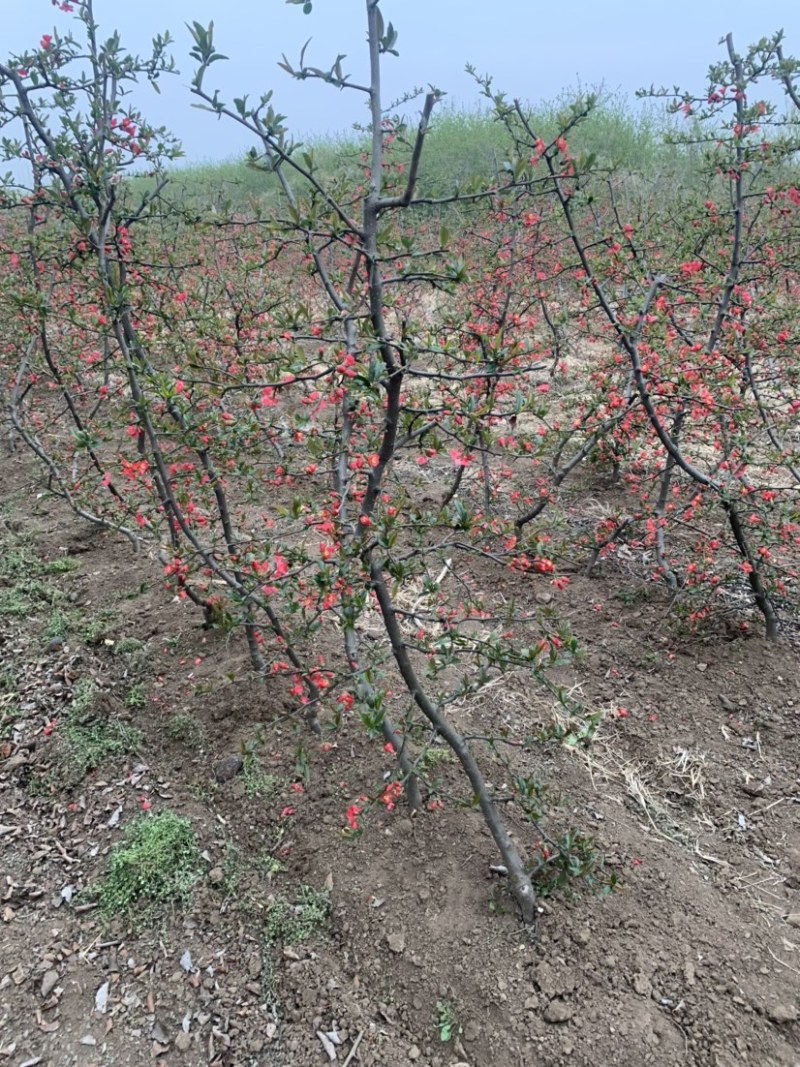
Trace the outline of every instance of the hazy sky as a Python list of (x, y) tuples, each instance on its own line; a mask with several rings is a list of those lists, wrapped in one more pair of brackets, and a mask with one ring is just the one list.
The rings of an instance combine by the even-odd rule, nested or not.
[[(722, 55), (718, 41), (733, 30), (738, 48), (783, 27), (789, 54), (800, 55), (800, 5), (794, 0), (677, 0), (657, 5), (641, 0), (555, 0), (382, 0), (383, 17), (397, 27), (400, 58), (386, 57), (386, 102), (406, 89), (431, 84), (447, 92), (451, 103), (470, 107), (478, 100), (474, 85), (464, 72), (465, 63), (494, 74), (497, 87), (533, 102), (552, 99), (575, 85), (604, 87), (631, 97), (637, 88), (654, 83), (701, 89), (709, 65)], [(354, 121), (365, 121), (363, 97), (318, 84), (295, 82), (275, 66), (283, 52), (294, 62), (306, 38), (313, 37), (306, 60), (321, 67), (346, 52), (345, 71), (365, 77), (365, 0), (315, 0), (312, 16), (280, 0), (95, 0), (95, 14), (102, 31), (120, 30), (123, 43), (133, 50), (145, 50), (152, 34), (170, 29), (180, 75), (165, 80), (161, 96), (148, 92), (140, 102), (151, 122), (166, 125), (182, 139), (189, 160), (216, 159), (239, 155), (250, 143), (234, 125), (191, 108), (188, 21), (214, 21), (216, 46), (232, 60), (214, 65), (206, 77), (206, 88), (221, 88), (223, 98), (275, 89), (274, 103), (301, 135), (348, 130)], [(31, 47), (56, 23), (62, 31), (73, 18), (57, 11), (48, 0), (0, 0), (3, 56)]]

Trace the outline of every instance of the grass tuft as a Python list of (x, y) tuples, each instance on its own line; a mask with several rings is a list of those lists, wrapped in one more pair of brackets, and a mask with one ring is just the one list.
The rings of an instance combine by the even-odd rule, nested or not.
[(111, 852), (106, 873), (98, 893), (100, 913), (107, 919), (156, 905), (187, 900), (202, 871), (202, 859), (190, 821), (170, 811), (165, 811), (153, 816), (140, 815), (128, 826), (123, 839)]
[(91, 771), (102, 765), (107, 759), (133, 754), (142, 747), (144, 739), (142, 733), (127, 723), (114, 719), (96, 717), (94, 710), (94, 702), (97, 691), (92, 683), (78, 684), (70, 707), (64, 719), (64, 750), (62, 758), (62, 771), (67, 779), (67, 784), (77, 784)]
[(330, 912), (330, 893), (326, 890), (316, 890), (306, 884), (300, 884), (292, 901), (282, 896), (276, 896), (270, 903), (265, 916), (264, 935), (267, 942), (273, 945), (277, 944), (290, 945), (305, 941), (327, 926)]

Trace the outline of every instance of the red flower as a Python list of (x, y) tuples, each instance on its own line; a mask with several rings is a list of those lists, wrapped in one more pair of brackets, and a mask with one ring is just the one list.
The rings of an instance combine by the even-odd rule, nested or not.
[(359, 829), (357, 817), (363, 809), (357, 804), (351, 804), (346, 811), (346, 818), (350, 831), (356, 831)]
[(680, 270), (684, 275), (689, 276), (701, 272), (703, 269), (703, 263), (699, 260), (686, 261), (680, 265)]
[(449, 454), (452, 462), (457, 466), (464, 467), (468, 466), (472, 458), (471, 456), (462, 454), (460, 450), (454, 448), (449, 450)]

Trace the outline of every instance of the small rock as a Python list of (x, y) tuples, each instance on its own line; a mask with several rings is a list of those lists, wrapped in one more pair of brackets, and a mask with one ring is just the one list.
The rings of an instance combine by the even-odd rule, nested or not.
[(47, 999), (47, 998), (56, 986), (59, 980), (59, 975), (57, 971), (53, 970), (48, 970), (44, 975), (42, 979), (40, 992), (43, 999)]
[(405, 946), (405, 930), (400, 930), (386, 935), (386, 940), (390, 951), (396, 954), (400, 954), (404, 952)]
[(260, 976), (262, 969), (262, 963), (260, 955), (256, 954), (252, 954), (248, 960), (248, 972), (251, 978), (255, 979)]
[(177, 1035), (174, 1041), (174, 1046), (177, 1051), (181, 1052), (185, 1052), (190, 1049), (192, 1041), (191, 1035), (181, 1030)]
[(55, 652), (59, 651), (63, 648), (64, 644), (63, 638), (57, 637), (49, 641), (47, 645), (47, 652)]
[(97, 1042), (94, 1036), (90, 1035), (86, 1035), (80, 1039), (79, 1043), (83, 1046), (89, 1046), (93, 1047), (96, 1046)]
[(222, 867), (214, 867), (209, 872), (208, 877), (210, 882), (215, 885), (220, 884), (224, 878), (224, 873)]
[(796, 913), (791, 913), (786, 916), (786, 922), (790, 925), (794, 927), (800, 928), (800, 912), (794, 912)]
[(553, 1024), (562, 1024), (570, 1021), (576, 1013), (576, 1009), (575, 1005), (567, 1001), (560, 999), (555, 999), (550, 1002), (545, 1009), (543, 1015), (544, 1021)]
[(481, 1034), (481, 1027), (476, 1021), (471, 1019), (465, 1024), (464, 1028), (463, 1039), (468, 1043), (474, 1042), (478, 1040)]
[(165, 1045), (169, 1044), (169, 1039), (164, 1028), (158, 1020), (156, 1020), (153, 1025), (150, 1035), (154, 1040), (160, 1044)]
[(741, 784), (740, 789), (747, 795), (753, 798), (761, 797), (764, 793), (764, 782), (747, 782)]
[(780, 1025), (789, 1024), (798, 1020), (798, 1009), (793, 1004), (785, 1003), (778, 1003), (768, 1007), (766, 1013), (769, 1019), (774, 1023)]
[(532, 978), (542, 993), (546, 995), (551, 995), (559, 991), (557, 987), (558, 983), (554, 970), (547, 962), (542, 962), (536, 966)]
[(316, 1034), (323, 1046), (325, 1052), (330, 1062), (335, 1062), (337, 1059), (337, 1055), (336, 1050), (328, 1035), (323, 1032), (318, 1030)]
[(708, 665), (705, 663), (697, 663), (696, 668), (699, 672), (703, 673), (708, 670)]
[(95, 1009), (98, 1013), (103, 1014), (105, 1013), (107, 1007), (110, 985), (111, 984), (107, 981), (97, 989), (95, 996)]
[(418, 1059), (421, 1055), (421, 1051), (418, 1046), (412, 1045), (408, 1051), (408, 1059), (414, 1061)]
[(643, 997), (649, 997), (652, 993), (652, 987), (650, 982), (645, 975), (641, 973), (637, 973), (633, 978), (632, 983), (634, 989), (637, 994)]
[(213, 775), (217, 782), (223, 783), (232, 779), (243, 770), (243, 757), (239, 754), (234, 754), (224, 758), (216, 763), (213, 768)]
[(588, 945), (591, 939), (591, 930), (587, 927), (583, 927), (575, 932), (572, 939), (578, 944), (583, 946)]

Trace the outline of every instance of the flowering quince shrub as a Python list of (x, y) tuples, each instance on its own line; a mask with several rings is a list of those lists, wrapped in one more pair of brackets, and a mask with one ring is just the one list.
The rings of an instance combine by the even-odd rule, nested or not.
[[(229, 108), (203, 89), (207, 72), (217, 58), (210, 32), (194, 26), (195, 92), (207, 108), (246, 125), (258, 145), (252, 163), (277, 170), (285, 194), (279, 211), (264, 218), (195, 218), (190, 226), (165, 196), (162, 164), (179, 149), (127, 104), (127, 90), (137, 80), (169, 74), (168, 37), (156, 38), (152, 58), (129, 57), (114, 37), (100, 44), (91, 2), (74, 3), (76, 34), (53, 32), (38, 50), (1, 66), (7, 157), (29, 161), (24, 181), (11, 174), (4, 186), (4, 313), (14, 325), (4, 342), (3, 407), (15, 431), (46, 465), (50, 487), (87, 518), (115, 529), (161, 558), (168, 585), (203, 608), (211, 625), (244, 628), (255, 670), (282, 677), (314, 730), (355, 714), (397, 760), (399, 774), (372, 798), (390, 812), (403, 797), (412, 807), (436, 809), (442, 803), (419, 768), (428, 741), (440, 736), (452, 748), (501, 853), (525, 921), (536, 913), (532, 883), (472, 748), (446, 715), (448, 705), (475, 692), (507, 667), (526, 667), (536, 676), (569, 649), (572, 639), (555, 625), (486, 603), (470, 574), (475, 558), (498, 570), (525, 556), (509, 539), (510, 524), (494, 507), (493, 435), (507, 412), (492, 410), (509, 377), (516, 379), (515, 413), (527, 408), (527, 378), (546, 373), (548, 363), (521, 338), (526, 321), (515, 296), (509, 321), (499, 302), (510, 283), (485, 272), (486, 293), (462, 301), (474, 323), (444, 315), (433, 333), (422, 302), (426, 293), (452, 299), (469, 272), (444, 227), (401, 224), (402, 211), (414, 208), (416, 174), (436, 93), (429, 94), (410, 146), (402, 122), (383, 116), (378, 67), (394, 38), (374, 3), (367, 4), (373, 126), (371, 151), (361, 165), (323, 185), (311, 154), (297, 150), (266, 96), (254, 109), (239, 99)], [(485, 475), (488, 505), (481, 510), (459, 488), (476, 455)], [(427, 505), (421, 498), (429, 463), (451, 483), (444, 497)], [(321, 629), (342, 637), (341, 654), (319, 655)], [(348, 830), (357, 831), (367, 794), (342, 814)], [(365, 649), (360, 633), (378, 620), (386, 639)], [(121, 180), (134, 160), (151, 168), (136, 184)], [(553, 563), (531, 549), (532, 570), (548, 575)], [(467, 193), (467, 204), (492, 203), (493, 192)], [(510, 238), (502, 231), (490, 240), (507, 256)], [(490, 746), (501, 724), (485, 724)]]
[[(512, 498), (499, 499), (508, 468), (533, 450), (528, 438), (515, 442), (506, 430), (525, 413), (546, 427), (545, 397), (554, 360), (544, 294), (549, 279), (529, 280), (536, 242), (518, 255), (515, 214), (508, 215), (506, 199), (514, 199), (517, 175), (495, 186), (465, 188), (437, 201), (416, 195), (417, 174), (428, 128), (440, 94), (433, 89), (425, 98), (416, 132), (383, 110), (380, 77), (382, 56), (394, 50), (395, 32), (373, 0), (366, 4), (371, 73), (366, 87), (350, 79), (337, 59), (329, 70), (283, 62), (286, 72), (365, 94), (371, 111), (370, 148), (351, 173), (323, 177), (311, 153), (294, 144), (268, 93), (254, 107), (244, 95), (228, 104), (208, 84), (217, 54), (211, 28), (194, 23), (195, 94), (211, 114), (242, 125), (256, 141), (250, 162), (277, 175), (283, 195), (282, 208), (255, 231), (270, 240), (285, 277), (293, 277), (285, 311), (271, 314), (284, 328), (261, 398), (285, 427), (273, 469), (282, 502), (275, 510), (289, 572), (274, 591), (296, 598), (289, 613), (307, 625), (333, 619), (342, 635), (344, 663), (328, 664), (330, 689), (349, 686), (336, 700), (343, 711), (357, 710), (368, 731), (382, 734), (398, 761), (401, 777), (376, 799), (391, 811), (403, 792), (413, 808), (423, 806), (424, 777), (411, 741), (424, 729), (450, 744), (502, 855), (525, 920), (533, 918), (533, 887), (469, 744), (446, 714), (447, 706), (474, 693), (507, 668), (524, 666), (537, 676), (573, 646), (570, 634), (519, 611), (498, 608), (474, 580), (475, 563), (498, 572), (510, 567), (547, 576), (555, 570), (536, 533), (520, 538)], [(472, 233), (453, 234), (423, 209), (458, 203), (472, 219), (484, 252), (475, 278), (463, 252), (472, 245)], [(372, 617), (386, 635), (378, 648), (363, 643), (361, 632)], [(364, 801), (359, 797), (346, 813), (348, 832), (357, 832)], [(399, 679), (411, 702), (389, 701)], [(558, 202), (546, 188), (542, 210), (554, 212)], [(490, 747), (501, 725), (486, 723)], [(542, 239), (542, 264), (553, 257)], [(301, 697), (304, 676), (295, 683)]]
[(583, 333), (586, 349), (603, 353), (590, 370), (588, 399), (577, 407), (572, 425), (584, 438), (574, 457), (598, 459), (605, 450), (630, 497), (624, 520), (605, 520), (594, 532), (601, 552), (610, 552), (623, 539), (653, 560), (653, 576), (690, 599), (693, 620), (706, 617), (727, 585), (744, 583), (771, 639), (796, 612), (798, 525), (798, 380), (800, 345), (796, 317), (800, 228), (796, 131), (762, 95), (761, 82), (777, 81), (785, 91), (787, 105), (797, 111), (797, 62), (785, 57), (780, 33), (739, 56), (730, 37), (726, 39), (727, 60), (710, 68), (708, 90), (700, 96), (651, 90), (648, 95), (664, 96), (691, 127), (672, 136), (694, 152), (703, 147), (703, 160), (688, 188), (654, 199), (649, 189), (642, 198), (635, 181), (613, 174), (602, 197), (591, 161), (572, 158), (565, 141), (544, 148), (520, 107), (493, 92), (488, 78), (480, 83), (513, 138), (520, 159), (529, 154), (531, 171), (544, 166), (562, 210), (562, 231), (571, 246), (563, 264), (577, 283), (575, 328)]
[[(546, 669), (572, 651), (573, 639), (555, 618), (498, 606), (492, 587), (512, 575), (559, 590), (569, 581), (556, 562), (609, 552), (621, 537), (653, 554), (653, 574), (678, 591), (695, 590), (702, 612), (729, 578), (728, 557), (738, 564), (772, 635), (792, 587), (795, 505), (781, 478), (793, 476), (791, 413), (797, 401), (797, 339), (790, 315), (797, 208), (778, 138), (739, 184), (722, 165), (709, 169), (708, 190), (654, 205), (569, 152), (569, 136), (594, 105), (580, 100), (547, 141), (483, 79), (509, 134), (509, 158), (495, 182), (470, 181), (438, 200), (417, 194), (418, 169), (440, 93), (425, 96), (416, 130), (384, 109), (380, 67), (398, 39), (375, 0), (365, 0), (370, 75), (362, 82), (343, 71), (341, 56), (327, 69), (283, 61), (288, 74), (364, 95), (371, 117), (368, 149), (332, 175), (319, 170), (312, 151), (294, 142), (270, 95), (224, 101), (209, 83), (219, 60), (211, 27), (191, 26), (194, 99), (214, 116), (241, 125), (253, 139), (251, 164), (278, 177), (280, 201), (241, 215), (173, 204), (162, 166), (179, 153), (177, 144), (127, 104), (133, 83), (170, 74), (169, 35), (155, 38), (151, 57), (128, 56), (115, 36), (101, 44), (90, 0), (60, 7), (77, 18), (75, 34), (48, 34), (37, 49), (0, 66), (5, 158), (26, 160), (27, 176), (5, 179), (2, 206), (2, 402), (11, 427), (45, 464), (50, 487), (86, 518), (117, 530), (161, 561), (168, 588), (204, 610), (208, 626), (243, 629), (254, 669), (283, 683), (317, 734), (356, 717), (398, 767), (370, 796), (367, 783), (342, 814), (343, 831), (356, 834), (369, 804), (435, 809), (443, 803), (424, 768), (432, 740), (448, 744), (493, 835), (525, 921), (535, 917), (534, 888), (481, 766), (523, 743), (484, 710), (479, 740), (470, 742), (448, 713), (506, 670), (522, 668), (549, 687)], [(631, 500), (627, 516), (598, 525), (587, 545), (563, 522), (565, 489), (589, 462), (612, 467)], [(726, 138), (713, 110), (714, 156), (756, 149), (753, 131)], [(506, 759), (519, 809), (534, 823), (539, 814), (528, 780)], [(793, 74), (774, 41), (753, 76)], [(570, 866), (570, 846), (550, 844), (542, 863)], [(147, 170), (133, 182), (123, 180), (134, 162)], [(741, 184), (740, 208), (721, 206)], [(578, 868), (591, 869), (582, 840)]]

